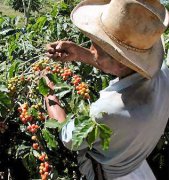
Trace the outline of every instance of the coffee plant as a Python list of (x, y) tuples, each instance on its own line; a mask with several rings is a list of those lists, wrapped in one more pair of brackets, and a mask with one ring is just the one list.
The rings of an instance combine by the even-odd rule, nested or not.
[[(89, 116), (89, 108), (90, 104), (98, 99), (100, 90), (106, 87), (113, 76), (107, 75), (92, 67), (78, 62), (66, 63), (62, 63), (51, 60), (45, 57), (45, 44), (57, 40), (71, 40), (85, 47), (89, 47), (91, 41), (81, 33), (70, 21), (69, 15), (76, 1), (71, 2), (67, 1), (62, 1), (53, 4), (50, 12), (39, 16), (30, 17), (28, 26), (22, 27), (20, 22), (23, 20), (18, 17), (12, 18), (0, 15), (0, 110), (0, 171), (3, 178), (10, 177), (16, 179), (21, 178), (23, 172), (23, 179), (40, 179), (45, 180), (49, 179), (53, 180), (60, 179), (80, 179), (76, 157), (76, 151), (71, 151), (78, 149), (85, 138), (90, 149), (97, 138), (101, 139), (103, 149), (108, 149), (109, 145), (110, 136), (113, 132), (103, 124), (99, 124)], [(162, 173), (166, 175), (167, 162), (165, 157), (168, 157), (166, 153), (168, 149), (169, 134), (169, 130), (167, 125), (165, 133), (154, 151), (150, 156), (149, 161), (152, 167), (154, 166), (156, 176), (160, 178)], [(65, 109), (67, 116), (65, 123), (58, 123), (57, 120), (50, 118), (47, 113), (44, 97), (53, 92), (59, 98), (61, 106)], [(71, 120), (75, 120), (75, 129), (73, 132), (73, 141), (71, 150), (65, 148), (59, 138), (62, 127)], [(165, 36), (166, 48), (166, 52), (168, 49), (168, 33), (167, 31)], [(55, 85), (52, 91), (48, 86), (48, 79)], [(16, 165), (22, 169), (22, 173), (15, 167)], [(55, 102), (51, 101), (51, 105)]]
[[(99, 136), (102, 141), (103, 150), (108, 148), (111, 130), (103, 124), (99, 124), (93, 119), (89, 118), (89, 105), (98, 98), (98, 91), (106, 87), (111, 76), (104, 75), (96, 69), (79, 63), (70, 63), (60, 64), (46, 58), (44, 54), (44, 46), (47, 42), (59, 39), (65, 39), (72, 40), (84, 46), (88, 46), (91, 42), (84, 36), (73, 26), (68, 17), (61, 15), (69, 6), (65, 3), (61, 4), (56, 4), (50, 13), (39, 17), (30, 19), (30, 24), (26, 27), (22, 28), (18, 26), (19, 18), (0, 17), (1, 28), (0, 35), (2, 40), (0, 45), (1, 53), (1, 64), (0, 69), (1, 73), (0, 88), (0, 111), (1, 123), (0, 130), (2, 139), (7, 139), (6, 145), (0, 144), (2, 150), (1, 154), (5, 154), (2, 164), (6, 161), (11, 161), (17, 159), (21, 159), (24, 165), (29, 173), (28, 178), (55, 179), (63, 178), (70, 179), (80, 179), (76, 159), (76, 153), (65, 148), (60, 141), (59, 136), (59, 132), (64, 124), (60, 124), (55, 120), (48, 117), (43, 97), (50, 93), (50, 89), (47, 85), (44, 77), (48, 77), (55, 85), (54, 93), (59, 97), (61, 104), (66, 111), (67, 115), (67, 120), (65, 123), (69, 122), (72, 118), (75, 120), (76, 128), (73, 134), (73, 140), (72, 149), (77, 149), (85, 138), (92, 149), (92, 144)], [(11, 174), (15, 171), (11, 167)], [(101, 136), (104, 132), (105, 136)]]

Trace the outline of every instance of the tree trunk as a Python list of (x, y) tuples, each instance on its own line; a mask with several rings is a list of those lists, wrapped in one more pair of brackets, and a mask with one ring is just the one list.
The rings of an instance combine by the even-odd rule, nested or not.
[(26, 0), (22, 0), (24, 11), (25, 25), (26, 27), (28, 25), (29, 21), (30, 14), (31, 8), (31, 4), (32, 0), (29, 0), (28, 5), (27, 7), (25, 1)]

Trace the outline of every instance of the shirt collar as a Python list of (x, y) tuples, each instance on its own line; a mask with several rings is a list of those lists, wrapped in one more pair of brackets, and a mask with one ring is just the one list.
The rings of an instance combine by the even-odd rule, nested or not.
[(109, 86), (102, 91), (121, 91), (121, 90), (126, 88), (130, 86), (143, 79), (144, 79), (144, 77), (137, 73), (135, 73), (133, 74), (128, 76), (124, 78), (119, 80), (119, 78), (117, 78), (115, 79), (110, 81)]

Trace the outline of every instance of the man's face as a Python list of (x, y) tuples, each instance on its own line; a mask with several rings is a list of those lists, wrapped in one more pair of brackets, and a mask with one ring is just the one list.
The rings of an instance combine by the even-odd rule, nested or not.
[(91, 52), (95, 55), (95, 60), (97, 64), (99, 69), (106, 73), (111, 74), (117, 76), (119, 76), (119, 72), (120, 72), (123, 66), (122, 64), (121, 64), (108, 54), (97, 45), (94, 43), (93, 42), (90, 48)]

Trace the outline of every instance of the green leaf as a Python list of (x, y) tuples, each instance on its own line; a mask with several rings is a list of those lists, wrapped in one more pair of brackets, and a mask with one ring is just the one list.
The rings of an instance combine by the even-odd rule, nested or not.
[(70, 88), (69, 90), (63, 90), (62, 92), (56, 93), (56, 96), (60, 99), (61, 99), (66, 95), (71, 92)]
[(11, 33), (12, 32), (14, 32), (14, 29), (10, 28), (8, 29), (7, 29), (0, 31), (0, 35), (7, 35)]
[[(78, 95), (76, 94), (74, 89), (73, 88), (71, 98), (69, 104), (72, 112), (77, 113), (79, 113), (80, 112), (79, 101), (81, 101), (81, 97), (80, 96), (76, 96)], [(83, 108), (82, 112), (84, 110)]]
[(5, 107), (8, 108), (10, 108), (11, 104), (11, 101), (7, 94), (0, 92), (0, 104)]
[(4, 84), (0, 84), (0, 91), (3, 92), (9, 92), (9, 90), (7, 88)]
[(42, 16), (38, 18), (36, 22), (33, 26), (33, 28), (35, 31), (39, 31), (43, 29), (42, 28), (46, 25), (45, 24), (47, 21), (47, 17), (46, 16)]
[(30, 151), (30, 146), (26, 146), (22, 144), (18, 147), (18, 148), (16, 152), (16, 158), (19, 158), (26, 154)]
[(57, 128), (59, 123), (58, 122), (58, 121), (54, 119), (50, 119), (45, 122), (45, 127), (50, 128)]
[(20, 63), (16, 61), (14, 61), (14, 62), (11, 66), (9, 70), (9, 78), (10, 78), (14, 77), (16, 72), (18, 69)]
[(112, 131), (107, 125), (103, 124), (99, 124), (99, 128), (106, 134), (107, 134), (111, 135), (112, 133)]
[(88, 134), (87, 139), (87, 141), (91, 150), (92, 146), (92, 145), (96, 140), (99, 136), (99, 129), (97, 125), (96, 124), (92, 131)]
[(28, 110), (28, 114), (33, 116), (36, 117), (38, 116), (38, 111), (34, 108), (29, 108)]
[(32, 152), (35, 157), (38, 158), (39, 158), (40, 154), (38, 151), (34, 150)]
[(45, 127), (48, 128), (58, 128), (59, 132), (63, 126), (64, 126), (65, 122), (61, 123), (60, 124), (57, 120), (53, 119), (50, 119), (45, 122)]
[(109, 82), (107, 78), (105, 76), (101, 76), (102, 84), (102, 89), (104, 89), (108, 86)]
[(36, 159), (34, 155), (32, 153), (28, 153), (25, 155), (24, 156), (22, 159), (22, 161), (26, 169), (29, 171), (29, 172), (31, 176), (34, 172), (34, 171), (37, 167)]
[(54, 5), (54, 6), (50, 14), (51, 14), (52, 17), (56, 17), (56, 16), (58, 13), (58, 9), (57, 5)]
[(100, 130), (99, 137), (100, 137), (103, 150), (108, 150), (111, 138), (112, 132), (112, 130), (104, 124), (99, 124), (99, 132)]
[(56, 149), (58, 144), (54, 135), (51, 134), (47, 129), (43, 129), (42, 131), (43, 137), (45, 140), (49, 149), (54, 149), (52, 148)]
[(5, 71), (6, 67), (7, 69), (7, 62), (5, 61), (1, 63), (0, 64), (0, 71), (3, 71), (1, 72)]
[(79, 104), (78, 102), (78, 111), (81, 113), (83, 113), (83, 115), (88, 115), (89, 113), (89, 107), (88, 103), (87, 106), (84, 100), (81, 100)]
[(50, 119), (45, 122), (45, 127), (48, 128), (58, 128), (59, 132), (63, 126), (73, 118), (73, 116), (70, 112), (68, 115), (67, 113), (66, 120), (64, 122), (60, 123), (55, 119)]
[[(81, 122), (80, 124), (78, 119), (75, 119), (75, 130), (73, 131), (72, 142), (73, 142), (72, 145), (72, 149), (77, 148), (81, 145), (83, 141), (93, 129), (95, 125), (95, 123), (92, 119), (88, 118), (89, 119), (85, 119), (82, 123), (82, 120), (80, 120)], [(77, 121), (79, 122), (76, 122)]]
[(64, 10), (65, 8), (65, 11), (68, 7), (68, 3), (67, 5), (66, 3), (62, 1), (60, 4), (61, 9)]
[(48, 74), (45, 76), (47, 76), (49, 80), (53, 82), (54, 84), (58, 84), (60, 81), (57, 76), (57, 74)]
[(59, 83), (61, 84), (57, 84), (57, 85), (54, 90), (55, 90), (55, 92), (56, 96), (60, 99), (64, 97), (66, 95), (72, 91), (72, 87), (71, 87), (68, 85), (64, 83)]
[(53, 169), (50, 176), (52, 180), (58, 179), (58, 174), (59, 174), (57, 170), (55, 169)]
[(42, 77), (39, 81), (39, 92), (44, 96), (46, 96), (49, 92), (50, 89), (49, 88), (46, 83), (46, 80), (43, 78)]
[(61, 91), (70, 89), (70, 87), (67, 83), (63, 83), (59, 82), (55, 88), (56, 93)]

